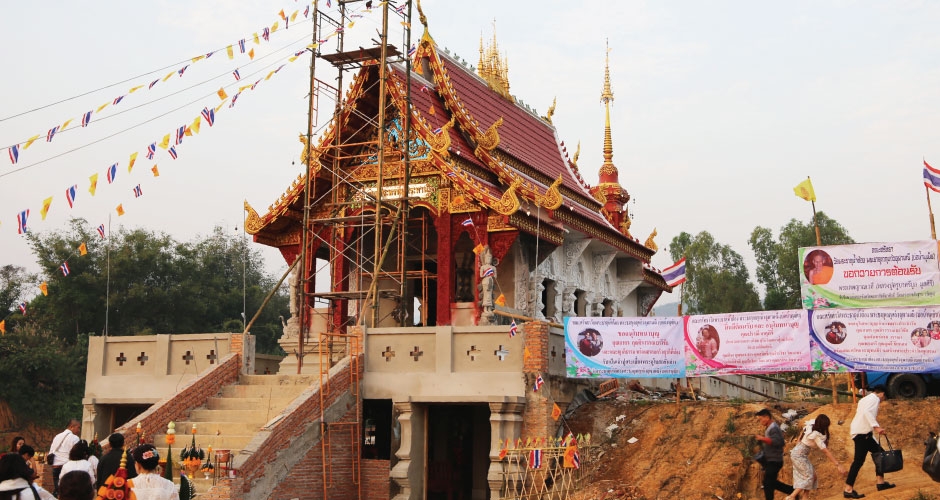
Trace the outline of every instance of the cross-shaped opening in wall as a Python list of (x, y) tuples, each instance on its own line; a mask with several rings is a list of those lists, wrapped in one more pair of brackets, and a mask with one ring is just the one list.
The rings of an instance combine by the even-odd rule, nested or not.
[(415, 362), (419, 361), (419, 357), (423, 355), (423, 351), (419, 350), (419, 346), (415, 346), (413, 351), (409, 353), (414, 359)]
[(391, 350), (391, 346), (387, 346), (385, 351), (380, 354), (384, 357), (385, 357), (387, 363), (391, 361), (391, 357), (395, 357), (395, 352)]
[(556, 358), (557, 354), (555, 346), (552, 346), (552, 349), (550, 354), (553, 359)]
[(475, 345), (472, 345), (470, 350), (467, 351), (468, 356), (470, 356), (471, 361), (474, 361), (476, 356), (482, 353), (482, 351), (478, 350), (477, 350)]
[(494, 355), (498, 356), (499, 361), (503, 361), (509, 354), (509, 350), (505, 347), (503, 345), (499, 345), (498, 350), (494, 351)]
[(116, 359), (119, 363), (119, 366), (123, 366), (124, 362), (128, 361), (127, 360), (127, 359), (122, 351)]
[(218, 357), (214, 350), (210, 350), (210, 352), (206, 357), (208, 361), (209, 359), (210, 365), (214, 364)]
[(146, 356), (145, 352), (142, 351), (138, 357), (136, 358), (138, 362), (139, 362), (141, 366), (144, 366), (146, 362), (149, 358), (150, 357)]
[(181, 358), (185, 361), (186, 365), (189, 365), (191, 361), (193, 361), (195, 358), (191, 351), (186, 351), (185, 355)]

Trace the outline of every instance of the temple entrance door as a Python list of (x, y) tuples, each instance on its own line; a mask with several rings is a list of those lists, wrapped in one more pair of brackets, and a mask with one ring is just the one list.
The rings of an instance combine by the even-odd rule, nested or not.
[(441, 404), (429, 406), (427, 428), (427, 453), (426, 482), (427, 500), (485, 500), (489, 498), (489, 489), (487, 478), (490, 462), (489, 454), (490, 438), (490, 412), (487, 404)]

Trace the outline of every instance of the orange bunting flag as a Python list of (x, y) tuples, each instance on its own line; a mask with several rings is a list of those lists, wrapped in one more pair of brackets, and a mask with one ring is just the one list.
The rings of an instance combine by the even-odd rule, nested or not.
[(88, 253), (87, 249), (87, 246), (85, 242), (83, 242), (79, 245), (78, 249), (80, 254), (80, 256), (84, 256)]
[(130, 173), (136, 161), (136, 159), (138, 154), (139, 153), (135, 152), (130, 155), (130, 157), (128, 167), (128, 173)]
[(5, 320), (0, 320), (0, 334), (5, 335), (6, 331), (5, 322)]
[(32, 144), (34, 142), (39, 138), (39, 135), (37, 134), (27, 140), (23, 146), (22, 150), (25, 150), (29, 148)]
[(90, 183), (89, 191), (92, 196), (94, 196), (96, 191), (97, 184), (98, 178), (98, 174), (96, 173), (89, 177)]
[(253, 48), (248, 51), (248, 55), (252, 61), (255, 55), (254, 49)]
[(59, 132), (64, 131), (71, 122), (74, 119), (67, 119), (59, 129)]
[(201, 124), (201, 115), (195, 118), (191, 125), (187, 128), (187, 132), (191, 135), (198, 134)]
[(116, 207), (116, 211), (118, 215), (119, 216), (123, 216), (125, 213), (124, 209), (122, 204), (120, 204)]
[(556, 404), (558, 403), (553, 403), (553, 407), (551, 415), (552, 419), (556, 421), (560, 418), (562, 413), (561, 408)]
[(563, 458), (563, 466), (566, 468), (573, 468), (580, 469), (580, 458), (575, 444), (567, 446)]
[[(508, 447), (510, 442), (511, 441), (507, 438), (499, 453), (499, 459), (501, 460), (505, 458), (508, 452)], [(502, 443), (501, 439), (500, 442)]]
[(528, 362), (528, 361), (531, 356), (531, 354), (527, 346), (526, 348), (525, 346), (523, 355), (524, 359), (524, 363)]
[(473, 248), (473, 252), (477, 255), (480, 255), (484, 249), (485, 248), (482, 244), (478, 244), (477, 246)]
[(224, 89), (225, 88), (220, 88), (217, 94), (221, 100), (223, 100), (227, 99), (228, 96)]
[(45, 281), (41, 283), (39, 287), (41, 291), (44, 296), (48, 296), (48, 285)]
[(159, 173), (158, 166), (155, 164), (151, 169), (152, 172), (154, 177), (159, 177)]
[(49, 197), (43, 201), (42, 206), (40, 211), (42, 220), (45, 220), (49, 209), (53, 200), (53, 197)]
[(278, 14), (282, 19), (286, 21), (287, 19), (285, 13), (283, 9), (282, 8)]
[(428, 113), (431, 115), (435, 115), (435, 110), (432, 104), (429, 108)]
[(505, 295), (501, 293), (495, 300), (495, 304), (499, 306), (504, 307), (506, 304), (506, 299)]
[(231, 45), (230, 45), (226, 47), (227, 55), (230, 60), (234, 58), (233, 46)]
[(171, 134), (166, 134), (163, 139), (159, 145), (162, 149), (168, 149), (170, 141)]

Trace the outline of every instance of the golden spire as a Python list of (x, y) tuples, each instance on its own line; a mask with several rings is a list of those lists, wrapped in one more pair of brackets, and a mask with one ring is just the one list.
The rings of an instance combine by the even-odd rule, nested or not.
[(601, 96), (601, 102), (605, 104), (605, 110), (606, 114), (605, 121), (605, 130), (603, 151), (604, 161), (600, 173), (602, 174), (617, 174), (617, 170), (612, 161), (613, 154), (612, 147), (612, 139), (610, 117), (610, 103), (615, 99), (611, 89), (609, 69), (609, 54), (610, 50), (609, 45), (605, 42), (606, 47), (605, 62), (605, 71), (604, 84)]
[(484, 48), (482, 34), (480, 40), (480, 58), (477, 70), (478, 75), (485, 80), (490, 88), (508, 100), (514, 103), (514, 100), (509, 92), (508, 65), (508, 60), (504, 55), (501, 59), (496, 38), (496, 34), (495, 19), (493, 20), (493, 32), (491, 45)]

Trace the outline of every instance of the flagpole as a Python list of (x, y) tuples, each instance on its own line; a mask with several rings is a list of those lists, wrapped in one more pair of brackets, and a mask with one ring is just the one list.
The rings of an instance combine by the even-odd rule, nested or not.
[(106, 314), (104, 332), (104, 336), (107, 337), (109, 333), (108, 329), (109, 323), (109, 309), (110, 287), (110, 260), (111, 238), (110, 240), (111, 232), (111, 216), (109, 212), (108, 227), (108, 241), (106, 255), (107, 253), (106, 292)]
[(929, 214), (930, 225), (931, 231), (931, 237), (933, 240), (937, 240), (935, 224), (934, 215), (932, 211), (930, 196), (930, 190), (925, 183), (925, 192), (927, 199)]

